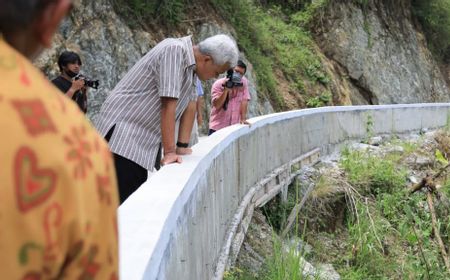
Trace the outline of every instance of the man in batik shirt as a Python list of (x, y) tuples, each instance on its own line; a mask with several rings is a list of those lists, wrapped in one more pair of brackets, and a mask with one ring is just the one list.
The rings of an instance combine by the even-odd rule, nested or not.
[(71, 5), (71, 0), (0, 0), (0, 108), (0, 128), (2, 135), (0, 143), (0, 274), (2, 279), (118, 279), (118, 243), (116, 213), (118, 202), (117, 186), (111, 156), (106, 143), (96, 132), (75, 104), (56, 89), (27, 59), (37, 54), (42, 47), (49, 47), (54, 32)]

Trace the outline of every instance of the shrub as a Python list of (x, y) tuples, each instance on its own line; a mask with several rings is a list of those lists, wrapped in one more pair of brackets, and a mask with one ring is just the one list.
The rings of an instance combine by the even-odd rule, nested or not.
[(394, 189), (402, 187), (406, 184), (406, 171), (402, 168), (398, 168), (394, 161), (377, 157), (366, 152), (356, 151), (349, 151), (348, 149), (344, 149), (340, 163), (342, 168), (345, 170), (350, 183), (360, 187), (364, 190), (377, 193), (381, 191), (390, 192)]
[[(219, 9), (226, 19), (230, 20), (236, 30), (238, 43), (253, 64), (258, 81), (258, 91), (271, 100), (276, 110), (284, 109), (284, 100), (277, 91), (277, 77), (274, 69), (279, 69), (287, 80), (294, 85), (303, 84), (302, 79), (306, 78), (312, 82), (326, 85), (329, 81), (320, 61), (314, 50), (314, 43), (308, 31), (294, 22), (290, 23), (283, 11), (276, 6), (269, 8), (258, 5), (253, 0), (213, 0), (214, 5)], [(302, 7), (312, 1), (304, 1)]]
[(449, 62), (450, 60), (450, 0), (413, 0), (412, 2), (414, 14), (416, 15), (422, 25), (432, 51), (439, 59)]
[(113, 0), (113, 3), (116, 8), (123, 13), (126, 13), (128, 18), (132, 19), (133, 21), (144, 22), (160, 22), (167, 25), (174, 25), (178, 24), (181, 20), (183, 16), (184, 8), (187, 0), (133, 0), (129, 1), (121, 0)]

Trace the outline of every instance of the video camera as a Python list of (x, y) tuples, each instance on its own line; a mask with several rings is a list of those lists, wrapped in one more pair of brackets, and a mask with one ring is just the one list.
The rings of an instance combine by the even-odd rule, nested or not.
[(74, 80), (78, 80), (80, 79), (84, 80), (86, 86), (90, 87), (94, 89), (98, 89), (99, 85), (99, 80), (92, 80), (88, 78), (80, 73), (74, 77)]
[(236, 72), (232, 69), (229, 69), (227, 72), (226, 76), (227, 80), (225, 83), (225, 87), (230, 88), (230, 89), (234, 87), (239, 87), (243, 86), (242, 77), (242, 76), (240, 73)]
[[(229, 69), (227, 72), (226, 77), (226, 81), (224, 85), (227, 88), (231, 89), (235, 87), (243, 87), (242, 76), (239, 72), (234, 71), (233, 69)], [(229, 97), (228, 95), (227, 95), (223, 105), (223, 109), (226, 111), (228, 107)]]

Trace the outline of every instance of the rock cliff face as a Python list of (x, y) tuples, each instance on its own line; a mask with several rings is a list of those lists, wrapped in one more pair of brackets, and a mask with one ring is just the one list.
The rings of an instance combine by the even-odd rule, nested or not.
[[(82, 71), (86, 76), (100, 80), (100, 86), (98, 90), (90, 89), (88, 99), (88, 117), (94, 119), (107, 95), (131, 67), (158, 42), (167, 37), (179, 37), (193, 34), (194, 41), (198, 42), (206, 37), (220, 33), (234, 34), (233, 28), (222, 22), (213, 21), (201, 24), (185, 24), (185, 30), (166, 34), (160, 30), (153, 32), (146, 32), (139, 28), (130, 29), (125, 19), (116, 14), (110, 0), (82, 0), (77, 2), (71, 14), (62, 24), (54, 40), (53, 48), (43, 53), (34, 63), (51, 79), (58, 75), (57, 59), (60, 53), (65, 50), (71, 50), (80, 54), (83, 62)], [(254, 116), (274, 112), (268, 101), (258, 100), (256, 89), (256, 82), (250, 66), (250, 70), (246, 77), (249, 77), (252, 100), (249, 110), (249, 115)], [(204, 83), (205, 92), (208, 96), (211, 83)], [(203, 115), (208, 116), (207, 105)], [(207, 122), (202, 130), (206, 130)]]
[[(370, 0), (365, 4), (359, 4), (351, 0), (335, 0), (323, 11), (314, 28), (317, 43), (320, 49), (324, 66), (331, 78), (331, 90), (334, 96), (334, 104), (376, 104), (450, 101), (450, 91), (446, 79), (450, 80), (447, 73), (443, 75), (427, 48), (425, 40), (411, 14), (410, 0), (391, 1), (387, 0)], [(101, 84), (99, 90), (90, 90), (88, 116), (94, 119), (107, 95), (135, 62), (139, 59), (158, 42), (167, 37), (179, 37), (193, 34), (194, 43), (214, 34), (223, 33), (231, 34), (239, 40), (238, 36), (231, 25), (225, 21), (207, 1), (193, 3), (193, 10), (202, 12), (191, 17), (176, 28), (164, 29), (154, 25), (146, 31), (138, 27), (130, 28), (126, 19), (117, 14), (113, 8), (112, 0), (78, 0), (70, 16), (64, 21), (55, 37), (54, 47), (43, 54), (35, 62), (51, 79), (58, 75), (57, 58), (61, 52), (68, 49), (75, 51), (81, 55), (83, 62), (82, 72), (92, 78), (99, 79)], [(273, 112), (273, 108), (268, 101), (258, 97), (256, 86), (257, 82), (250, 60), (247, 76), (249, 80), (252, 99), (249, 109), (249, 117)], [(201, 131), (206, 132), (209, 110), (209, 93), (212, 82), (208, 82), (203, 84), (206, 94), (205, 123)]]
[(317, 42), (327, 57), (346, 74), (353, 85), (350, 95), (353, 104), (379, 104), (433, 102), (450, 101), (450, 91), (443, 75), (429, 52), (423, 35), (414, 24), (414, 20), (411, 14), (411, 0), (392, 1), (388, 0), (371, 0), (364, 4), (357, 4), (353, 1), (347, 0), (332, 1), (317, 23), (316, 29), (317, 35)]
[(82, 71), (86, 76), (100, 80), (100, 86), (98, 90), (90, 90), (88, 95), (89, 117), (94, 117), (107, 95), (131, 66), (156, 43), (154, 37), (150, 34), (141, 30), (131, 30), (121, 18), (116, 15), (108, 0), (99, 0), (93, 1), (83, 0), (77, 2), (72, 13), (62, 24), (59, 31), (54, 40), (54, 47), (41, 55), (35, 62), (51, 79), (60, 74), (57, 65), (57, 59), (60, 53), (65, 50), (71, 50), (80, 54), (83, 62)]

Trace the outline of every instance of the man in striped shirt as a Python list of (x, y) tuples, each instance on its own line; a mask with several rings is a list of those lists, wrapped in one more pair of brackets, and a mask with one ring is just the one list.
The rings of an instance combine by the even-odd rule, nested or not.
[(197, 77), (204, 81), (215, 77), (236, 65), (238, 57), (238, 50), (235, 42), (230, 36), (220, 34), (206, 39), (197, 45), (193, 45), (191, 36), (165, 39), (157, 45), (139, 61), (131, 69), (108, 96), (102, 107), (96, 122), (96, 127), (109, 143), (111, 151), (113, 152), (119, 185), (120, 200), (122, 202), (147, 180), (147, 171), (159, 164), (158, 152), (162, 146), (163, 154), (160, 164), (181, 163), (181, 156), (176, 153), (175, 136), (175, 121), (181, 119), (180, 129), (183, 130), (185, 119), (192, 122), (191, 118), (180, 118), (191, 100), (195, 101), (197, 97), (196, 88)]

